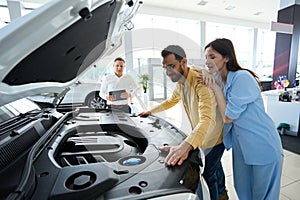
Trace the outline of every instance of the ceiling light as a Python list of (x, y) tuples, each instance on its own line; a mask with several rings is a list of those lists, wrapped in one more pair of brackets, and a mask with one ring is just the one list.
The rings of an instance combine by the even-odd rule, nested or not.
[(226, 7), (226, 8), (224, 9), (229, 11), (235, 9), (235, 6), (230, 5)]
[(201, 0), (197, 5), (205, 6), (208, 2), (208, 0)]

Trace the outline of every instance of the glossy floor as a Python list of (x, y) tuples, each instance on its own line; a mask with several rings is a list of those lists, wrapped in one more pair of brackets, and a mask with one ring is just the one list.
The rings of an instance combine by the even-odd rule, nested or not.
[[(280, 200), (299, 200), (300, 198), (300, 155), (295, 154), (288, 151), (284, 150), (284, 157), (283, 172), (281, 182)], [(229, 151), (225, 151), (223, 156), (222, 159), (222, 163), (224, 168), (226, 179), (226, 186), (228, 190), (229, 194), (230, 200), (238, 200), (238, 198), (235, 192), (233, 184), (232, 167), (232, 163), (231, 150)]]

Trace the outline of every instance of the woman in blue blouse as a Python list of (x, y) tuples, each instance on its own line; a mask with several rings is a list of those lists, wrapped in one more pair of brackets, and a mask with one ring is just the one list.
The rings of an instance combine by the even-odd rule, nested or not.
[[(232, 147), (234, 186), (240, 200), (263, 200), (267, 199), (274, 200), (279, 199), (283, 159), (283, 152), (280, 138), (275, 125), (271, 118), (266, 114), (261, 93), (261, 87), (257, 75), (253, 72), (240, 66), (237, 61), (233, 44), (229, 39), (217, 39), (209, 43), (205, 48), (206, 64), (210, 73), (204, 73), (200, 78), (203, 82), (214, 90), (222, 117), (224, 121), (224, 138), (223, 142), (227, 150)], [(212, 74), (218, 71), (222, 79), (222, 86), (220, 87)]]

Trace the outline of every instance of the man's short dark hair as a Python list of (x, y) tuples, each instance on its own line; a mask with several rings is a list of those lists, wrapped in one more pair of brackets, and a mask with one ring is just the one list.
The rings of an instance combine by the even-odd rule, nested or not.
[(114, 62), (119, 61), (121, 61), (125, 63), (125, 60), (123, 58), (119, 57), (118, 57), (116, 58), (115, 58)]
[(186, 55), (186, 54), (183, 48), (178, 45), (170, 45), (168, 46), (162, 50), (161, 55), (164, 58), (169, 55), (172, 54), (176, 55), (175, 56), (175, 59), (179, 61), (180, 61), (187, 56)]

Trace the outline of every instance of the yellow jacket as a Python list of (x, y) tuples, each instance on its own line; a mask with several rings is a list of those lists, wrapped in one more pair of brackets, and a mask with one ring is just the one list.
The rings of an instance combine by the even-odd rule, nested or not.
[(186, 89), (188, 104), (184, 99), (183, 84), (179, 82), (177, 83), (175, 88), (171, 97), (149, 111), (153, 114), (163, 111), (172, 107), (182, 100), (185, 110), (189, 118), (192, 128), (192, 132), (186, 137), (185, 141), (192, 145), (194, 149), (198, 147), (205, 149), (210, 148), (222, 143), (222, 137), (223, 123), (221, 115), (218, 109), (217, 104), (214, 93), (211, 89), (206, 86), (197, 83), (198, 78), (196, 77), (199, 72), (190, 69), (187, 77), (184, 84)]

